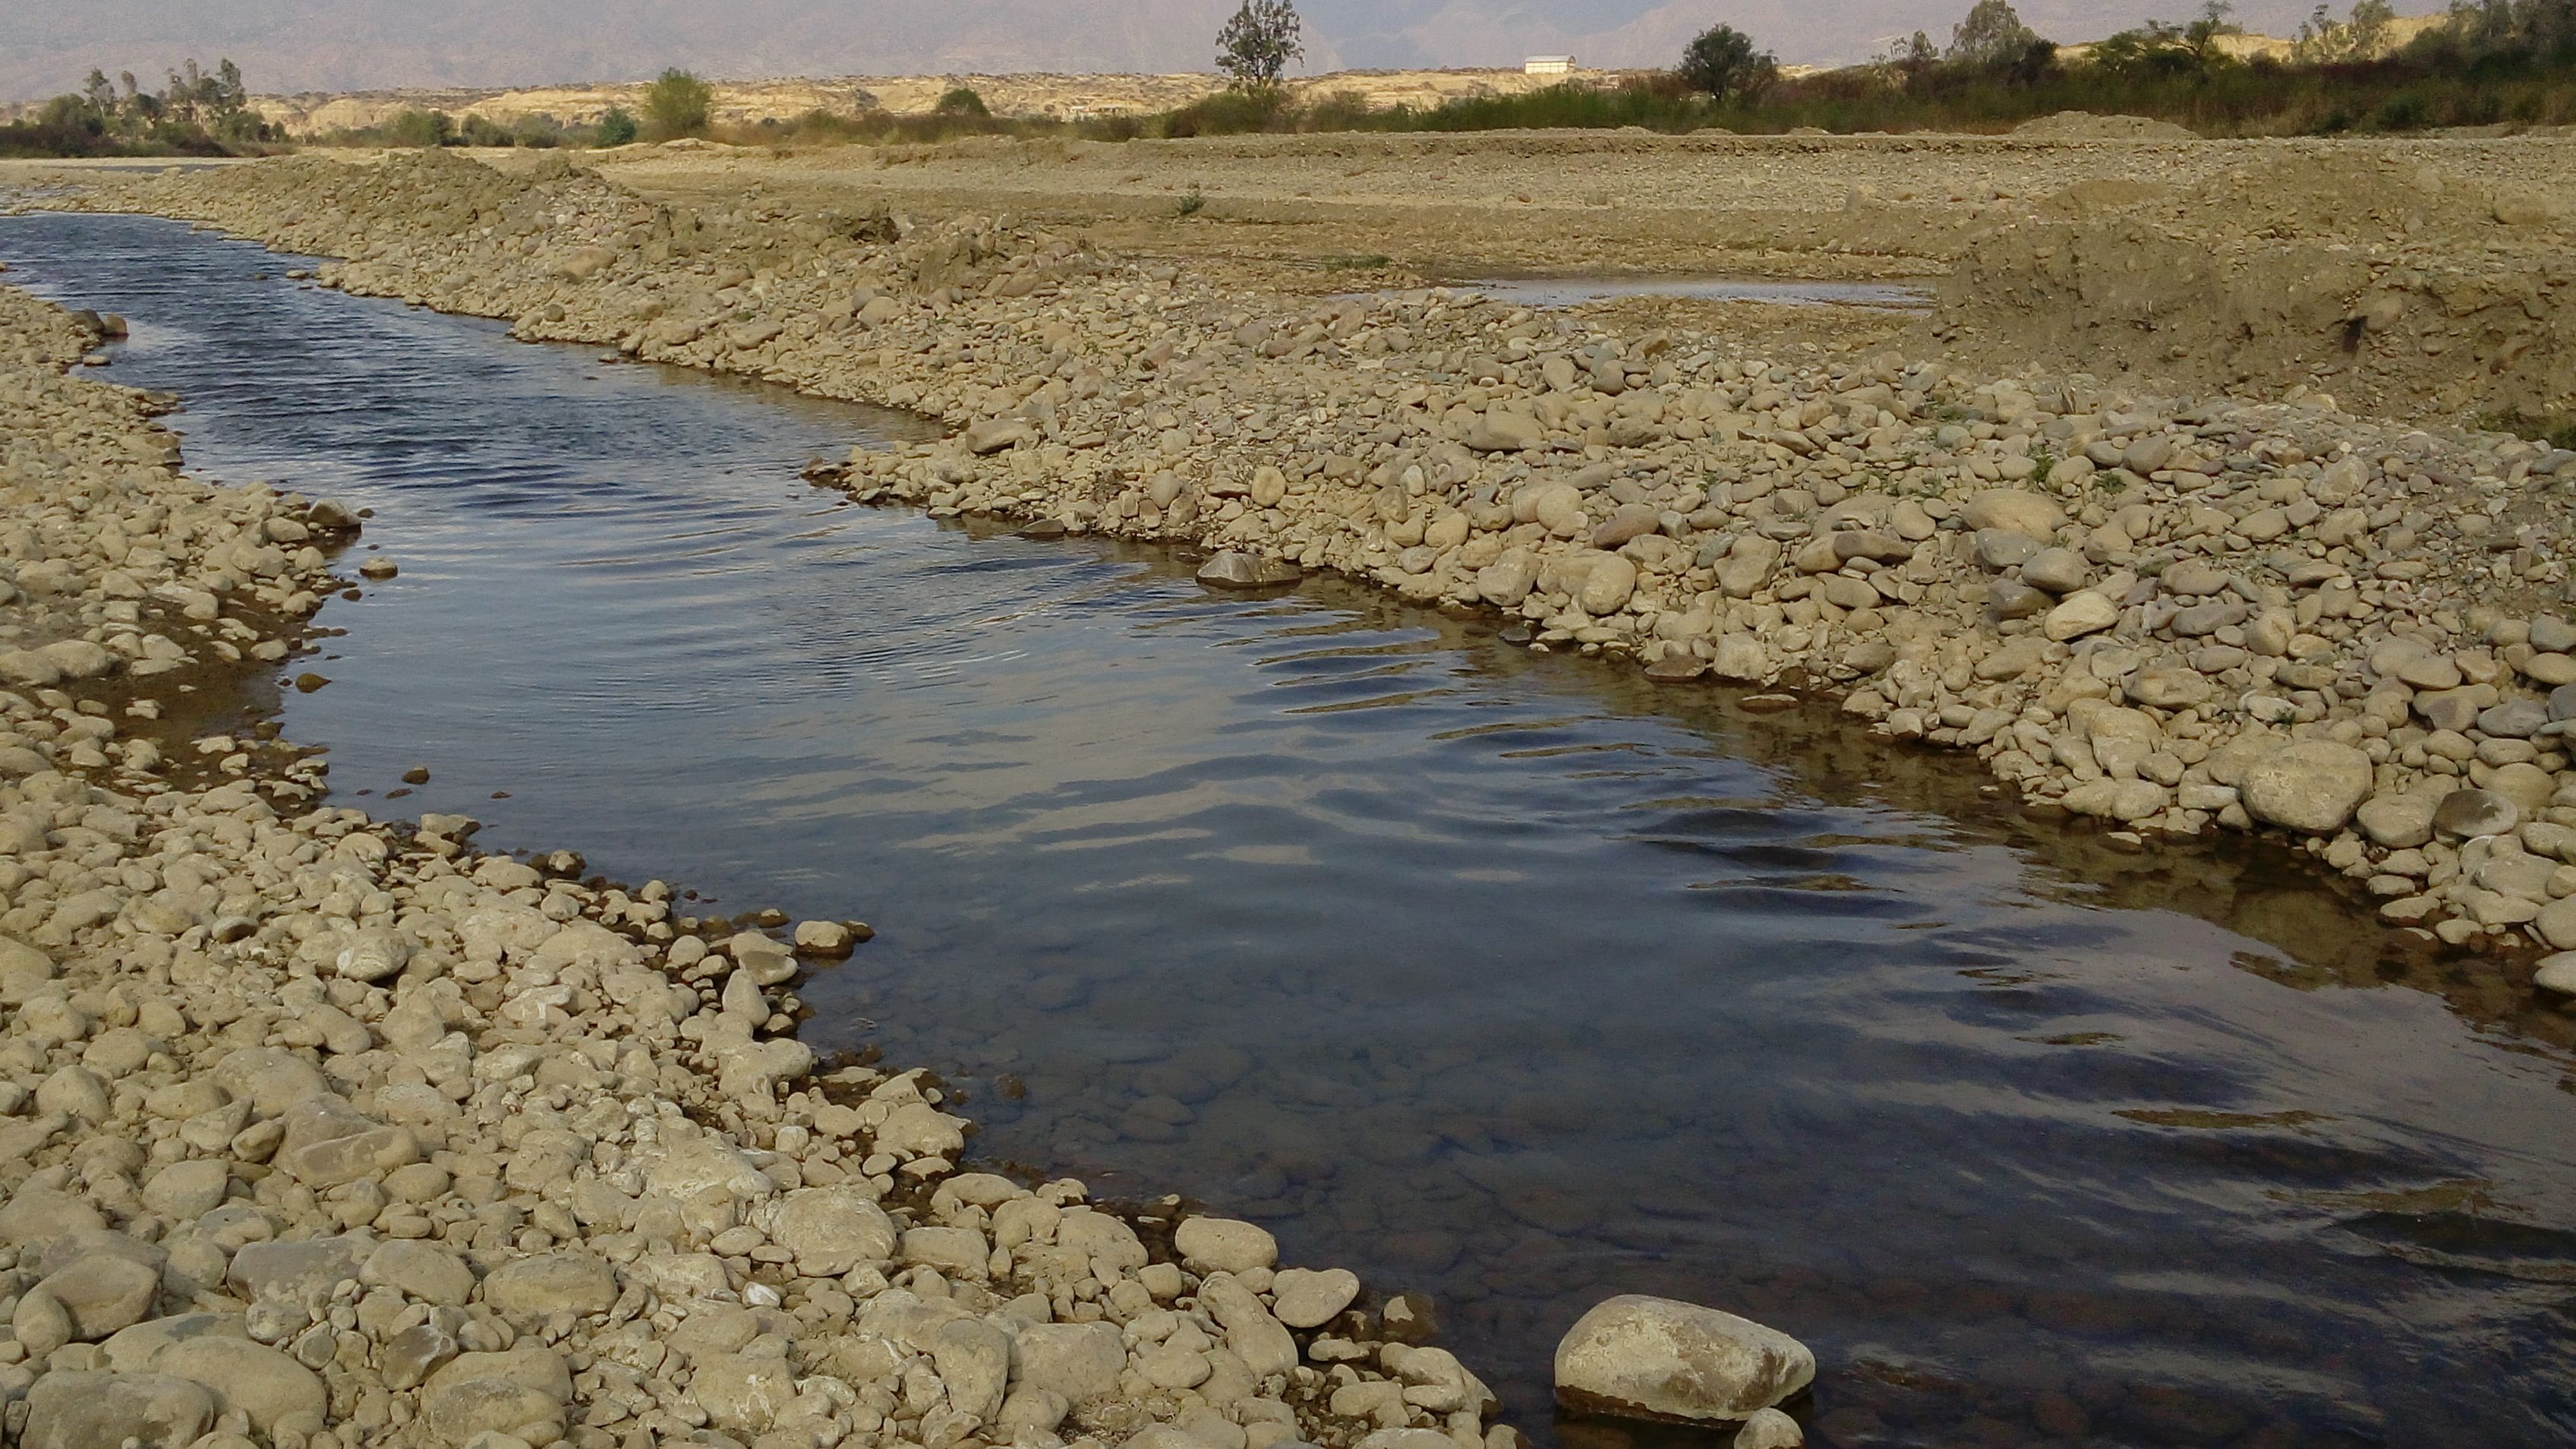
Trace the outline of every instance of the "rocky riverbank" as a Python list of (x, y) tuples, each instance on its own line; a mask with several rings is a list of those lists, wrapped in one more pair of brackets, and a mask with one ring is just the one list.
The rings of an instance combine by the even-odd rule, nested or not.
[(0, 1005), (0, 1426), (27, 1449), (342, 1449), (362, 1443), (437, 1449), (644, 1449), (659, 1442), (811, 1449), (1138, 1443), (1146, 1449), (1264, 1449), (1292, 1441), (1392, 1449), (1503, 1445), (1484, 1385), (1345, 1271), (1284, 1268), (1266, 1231), (1164, 1205), (1119, 1213), (1088, 1202), (1083, 1186), (956, 1170), (968, 1130), (927, 1073), (821, 1062), (792, 1036), (798, 975), (851, 951), (865, 930), (816, 920), (779, 936), (677, 914), (669, 886), (584, 883), (569, 852), (529, 862), (477, 851), (462, 817), (396, 824), (316, 804), (319, 772), (272, 738), (162, 738), (163, 724), (230, 671), (284, 663), (334, 580), (331, 551), (359, 522), (328, 502), (189, 479), (150, 399), (76, 374), (96, 328), (0, 287), (0, 554)]
[(2031, 803), (2093, 818), (2139, 844), (2223, 829), (2280, 831), (2369, 892), (2390, 924), (2465, 945), (2576, 948), (2576, 786), (2563, 736), (2576, 709), (2567, 527), (2576, 453), (2490, 432), (2353, 415), (2303, 379), (2274, 396), (2142, 396), (2078, 374), (1974, 374), (1930, 356), (1750, 357), (1726, 335), (1514, 308), (1448, 289), (1333, 298), (1244, 291), (1167, 262), (1127, 260), (1007, 219), (798, 210), (761, 196), (709, 213), (652, 204), (558, 158), (517, 176), (434, 153), (357, 166), (310, 159), (91, 187), (70, 204), (187, 216), (284, 247), (347, 258), (321, 272), (332, 286), (517, 322), (517, 331), (934, 413), (959, 429), (949, 441), (854, 456), (833, 474), (859, 498), (1026, 519), (1038, 528), (1189, 541), (1302, 570), (1337, 569), (1421, 602), (1501, 612), (1540, 647), (1627, 655), (1657, 679), (1825, 689), (1880, 735), (1972, 750)]

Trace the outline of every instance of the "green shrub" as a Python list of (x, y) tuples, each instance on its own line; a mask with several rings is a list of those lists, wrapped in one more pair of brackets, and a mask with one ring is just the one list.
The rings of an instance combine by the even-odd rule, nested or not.
[(705, 135), (711, 127), (712, 89), (704, 80), (686, 70), (667, 69), (650, 85), (644, 104), (646, 137), (657, 141)]
[(383, 144), (394, 147), (433, 148), (451, 144), (456, 139), (453, 124), (446, 112), (407, 110), (398, 114), (380, 128)]
[(979, 93), (970, 87), (961, 85), (948, 90), (937, 101), (932, 112), (935, 116), (989, 118), (991, 113)]
[(593, 139), (595, 146), (609, 148), (630, 144), (638, 138), (639, 128), (636, 118), (621, 106), (612, 105), (603, 115), (595, 130)]

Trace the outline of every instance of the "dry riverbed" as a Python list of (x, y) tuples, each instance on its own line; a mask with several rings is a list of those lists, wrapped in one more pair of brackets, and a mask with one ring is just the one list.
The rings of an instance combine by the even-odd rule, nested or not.
[(0, 495), (8, 501), (0, 633), (0, 1394), (11, 1442), (33, 1449), (415, 1446), (888, 1445), (1137, 1443), (1151, 1449), (1260, 1449), (1284, 1442), (1485, 1447), (1489, 1391), (1348, 1273), (1282, 1267), (1266, 1231), (1165, 1206), (1120, 1215), (1091, 1205), (1081, 1184), (956, 1171), (968, 1129), (924, 1072), (822, 1063), (792, 1036), (799, 973), (850, 953), (866, 928), (812, 920), (781, 936), (676, 914), (670, 887), (584, 884), (569, 852), (529, 862), (476, 852), (461, 816), (398, 825), (315, 804), (319, 774), (274, 739), (162, 739), (161, 722), (229, 672), (286, 663), (357, 520), (327, 502), (189, 479), (148, 398), (79, 375), (96, 326), (0, 287)]

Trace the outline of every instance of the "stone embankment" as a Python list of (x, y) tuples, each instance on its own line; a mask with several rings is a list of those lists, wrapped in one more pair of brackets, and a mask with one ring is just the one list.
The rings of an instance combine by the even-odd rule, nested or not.
[(274, 739), (154, 740), (159, 716), (227, 669), (278, 665), (328, 590), (331, 542), (357, 522), (329, 503), (188, 479), (147, 398), (70, 373), (90, 341), (65, 313), (0, 289), (0, 1046), (0, 1429), (24, 1449), (543, 1449), (648, 1449), (657, 1443), (823, 1449), (1138, 1445), (1138, 1449), (1268, 1449), (1294, 1440), (1385, 1449), (1501, 1449), (1512, 1431), (1483, 1425), (1493, 1396), (1446, 1351), (1407, 1342), (1420, 1319), (1364, 1305), (1352, 1273), (1286, 1268), (1259, 1227), (1160, 1208), (1123, 1216), (1088, 1202), (1083, 1186), (956, 1170), (968, 1128), (923, 1072), (825, 1065), (791, 1036), (799, 971), (850, 951), (852, 927), (806, 921), (789, 942), (676, 914), (669, 887), (584, 884), (569, 852), (527, 863), (473, 849), (471, 821), (434, 815), (411, 827), (317, 804), (319, 774)]
[[(517, 322), (517, 331), (934, 413), (958, 427), (950, 440), (853, 455), (837, 477), (856, 497), (1032, 520), (1042, 529), (1176, 540), (1371, 580), (1413, 601), (1502, 612), (1539, 647), (1625, 655), (1658, 679), (1826, 689), (1880, 735), (1972, 750), (2030, 802), (2090, 817), (2140, 843), (2220, 829), (2282, 832), (2371, 893), (2388, 922), (2460, 943), (2576, 949), (2576, 622), (2568, 615), (2574, 452), (2491, 432), (2356, 416), (2304, 382), (2273, 398), (2136, 396), (2077, 374), (1980, 374), (1895, 353), (1798, 366), (1742, 353), (1727, 337), (1532, 311), (1445, 289), (1327, 299), (1224, 291), (1171, 263), (1126, 261), (1003, 219), (792, 211), (759, 195), (710, 214), (650, 204), (556, 158), (523, 176), (432, 153), (355, 166), (311, 159), (97, 186), (73, 204), (187, 216), (284, 247), (347, 258), (321, 274), (333, 286)], [(2576, 962), (2556, 960), (2540, 979), (2563, 985)]]

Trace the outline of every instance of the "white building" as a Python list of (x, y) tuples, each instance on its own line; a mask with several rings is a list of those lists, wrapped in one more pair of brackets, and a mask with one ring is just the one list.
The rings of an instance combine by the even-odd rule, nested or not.
[(1534, 56), (1525, 59), (1524, 72), (1529, 75), (1568, 75), (1575, 69), (1575, 57), (1568, 55)]

